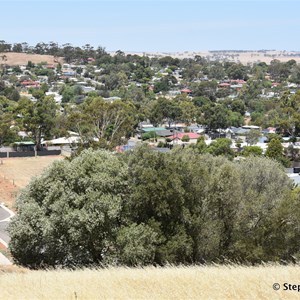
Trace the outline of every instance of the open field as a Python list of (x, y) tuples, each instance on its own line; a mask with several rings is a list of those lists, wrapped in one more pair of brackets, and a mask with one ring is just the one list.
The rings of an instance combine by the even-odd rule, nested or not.
[[(283, 62), (293, 59), (298, 63), (300, 63), (300, 52), (292, 51), (278, 51), (274, 50), (254, 51), (234, 51), (226, 50), (224, 51), (212, 51), (174, 52), (125, 52), (125, 54), (129, 54), (146, 55), (150, 57), (157, 57), (170, 56), (181, 59), (186, 58), (193, 58), (197, 55), (204, 57), (210, 60), (217, 60), (222, 61), (226, 60), (228, 61), (239, 62), (245, 65), (249, 63), (264, 62), (268, 64), (274, 59), (277, 59)], [(115, 53), (111, 53), (112, 55)]]
[[(284, 283), (296, 285), (300, 284), (299, 276), (300, 266), (268, 266), (254, 267), (232, 266), (192, 267), (174, 267), (158, 268), (150, 267), (142, 269), (116, 268), (93, 270), (83, 270), (69, 271), (65, 270), (47, 271), (32, 271), (21, 269), (14, 269), (13, 265), (0, 270), (0, 281), (1, 299), (132, 299), (261, 299), (300, 299), (300, 293), (295, 290), (283, 290)], [(280, 288), (277, 292), (273, 288), (274, 283), (280, 283)]]
[[(170, 56), (181, 59), (186, 58), (193, 58), (197, 55), (204, 57), (211, 60), (218, 60), (222, 61), (227, 60), (229, 61), (240, 62), (243, 64), (258, 62), (265, 62), (269, 64), (273, 59), (277, 59), (283, 62), (293, 59), (298, 63), (300, 63), (300, 52), (296, 51), (278, 51), (274, 50), (256, 51), (228, 51), (208, 51), (164, 52), (143, 52), (125, 51), (125, 54), (140, 55), (146, 55), (150, 57), (157, 57)], [(24, 53), (4, 52), (6, 53), (0, 53), (0, 64), (15, 65), (27, 65), (28, 61), (31, 61), (36, 64), (42, 62), (46, 62), (49, 64), (57, 64), (58, 62), (63, 63), (64, 61), (62, 57), (56, 58), (50, 55), (28, 54)], [(116, 52), (108, 52), (113, 56)], [(5, 59), (1, 59), (4, 54), (6, 57)]]
[[(28, 61), (30, 61), (35, 64), (43, 62), (47, 62), (49, 64), (57, 64), (58, 62), (63, 63), (63, 58), (56, 58), (55, 60), (54, 56), (50, 55), (29, 54), (25, 53), (5, 52), (6, 53), (2, 53), (4, 52), (0, 53), (0, 64), (6, 64), (11, 66), (16, 65), (27, 65)], [(6, 57), (5, 59), (1, 59), (4, 54)]]
[(4, 202), (9, 208), (13, 208), (15, 198), (19, 190), (27, 185), (33, 177), (38, 176), (47, 167), (55, 160), (63, 159), (63, 156), (46, 156), (42, 157), (38, 157), (16, 158), (2, 158), (0, 166), (0, 202)]

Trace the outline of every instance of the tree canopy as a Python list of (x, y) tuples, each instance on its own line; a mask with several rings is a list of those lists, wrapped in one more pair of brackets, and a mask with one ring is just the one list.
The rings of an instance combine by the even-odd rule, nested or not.
[(299, 236), (299, 211), (292, 208), (300, 206), (299, 189), (293, 190), (293, 184), (276, 161), (261, 157), (250, 157), (238, 162), (229, 161), (223, 157), (214, 157), (208, 154), (200, 155), (195, 148), (175, 149), (169, 153), (158, 153), (143, 145), (130, 153), (116, 154), (103, 150), (85, 150), (77, 157), (70, 161), (66, 160), (57, 162), (40, 176), (32, 181), (26, 189), (22, 191), (17, 201), (18, 214), (13, 219), (9, 227), (11, 239), (9, 247), (16, 263), (33, 268), (40, 268), (52, 266), (126, 265), (131, 266), (154, 264), (162, 265), (169, 264), (217, 262), (228, 260), (243, 262), (280, 261), (280, 258), (292, 262), (300, 253), (298, 240)]

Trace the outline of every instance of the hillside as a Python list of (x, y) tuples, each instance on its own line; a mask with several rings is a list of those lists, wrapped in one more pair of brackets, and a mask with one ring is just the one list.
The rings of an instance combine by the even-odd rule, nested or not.
[[(2, 299), (133, 299), (262, 299), (296, 299), (300, 296), (297, 290), (283, 290), (283, 284), (299, 284), (299, 266), (264, 266), (256, 267), (234, 266), (169, 267), (163, 268), (148, 267), (143, 269), (115, 268), (92, 270), (88, 269), (72, 271), (65, 270), (39, 271), (31, 271), (24, 269), (15, 269), (10, 267), (0, 269), (0, 286)], [(281, 287), (278, 291), (273, 288), (274, 283), (279, 283)]]
[[(151, 57), (157, 57), (170, 56), (174, 58), (184, 59), (185, 58), (193, 58), (198, 55), (199, 56), (204, 57), (209, 60), (228, 61), (239, 62), (245, 65), (253, 63), (264, 62), (268, 64), (273, 60), (276, 59), (282, 62), (286, 62), (293, 59), (298, 63), (300, 63), (300, 52), (296, 51), (281, 51), (271, 50), (251, 51), (227, 50), (222, 51), (195, 51), (191, 52), (187, 51), (183, 52), (136, 52), (125, 52), (125, 54), (138, 55), (145, 55)], [(114, 52), (109, 53), (114, 55)]]
[[(16, 65), (27, 65), (28, 61), (30, 61), (35, 64), (43, 62), (47, 62), (48, 64), (52, 64), (63, 63), (63, 58), (55, 58), (54, 56), (48, 55), (30, 54), (22, 53), (6, 52), (4, 53), (0, 53), (0, 64), (4, 63), (11, 66)], [(7, 56), (3, 59), (3, 55)]]
[[(227, 51), (199, 51), (187, 52), (189, 51), (181, 52), (146, 52), (124, 51), (125, 54), (138, 55), (142, 56), (146, 55), (150, 57), (158, 57), (169, 56), (180, 59), (187, 58), (193, 58), (198, 55), (206, 58), (210, 60), (229, 61), (238, 62), (245, 64), (259, 62), (264, 62), (268, 64), (274, 59), (284, 62), (294, 59), (298, 63), (300, 63), (300, 52), (292, 51), (277, 51), (273, 50), (255, 51), (241, 51), (229, 50)], [(0, 64), (5, 63), (8, 65), (26, 65), (30, 61), (36, 64), (42, 62), (46, 62), (49, 64), (57, 64), (58, 62), (63, 63), (64, 61), (63, 57), (58, 58), (50, 55), (46, 55), (32, 54), (8, 52), (2, 53), (0, 51)], [(110, 51), (110, 55), (115, 55), (116, 52)], [(5, 59), (1, 59), (3, 55), (7, 55)]]

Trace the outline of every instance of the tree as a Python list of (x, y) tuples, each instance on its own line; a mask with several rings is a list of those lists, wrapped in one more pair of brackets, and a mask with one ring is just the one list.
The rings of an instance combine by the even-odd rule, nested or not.
[(235, 127), (239, 127), (243, 125), (244, 125), (244, 118), (241, 114), (237, 112), (233, 112), (229, 111), (229, 123), (230, 125)]
[(13, 126), (13, 114), (10, 112), (0, 112), (0, 145), (8, 145), (17, 141), (19, 137), (17, 133), (19, 128), (17, 126)]
[(292, 182), (286, 175), (282, 167), (278, 162), (262, 157), (250, 157), (238, 163), (238, 167), (242, 189), (242, 194), (239, 214), (237, 215), (236, 238), (235, 246), (236, 254), (240, 257), (244, 257), (249, 261), (256, 263), (263, 261), (278, 261), (289, 246), (285, 239), (285, 235), (294, 235), (292, 229), (288, 234), (285, 230), (285, 223), (290, 221), (280, 216), (280, 211), (284, 205), (290, 201)]
[(182, 142), (189, 142), (190, 140), (189, 136), (188, 135), (184, 135), (182, 138)]
[(263, 152), (261, 147), (257, 146), (246, 146), (243, 148), (242, 155), (245, 156), (251, 156), (249, 155), (258, 156), (262, 156)]
[[(17, 201), (18, 214), (9, 225), (9, 232), (11, 239), (9, 248), (15, 260), (18, 264), (34, 268), (54, 266), (66, 266), (70, 267), (108, 263), (115, 255), (116, 248), (117, 230), (121, 219), (122, 203), (127, 199), (127, 168), (123, 161), (113, 154), (105, 151), (94, 151), (83, 151), (81, 155), (70, 162), (66, 160), (57, 162), (40, 177), (33, 180), (27, 189), (23, 190)], [(141, 226), (136, 228), (140, 237), (151, 241), (151, 237), (155, 238), (150, 230)], [(123, 245), (123, 241), (129, 238), (126, 231), (120, 231), (118, 238), (118, 245)], [(133, 245), (127, 244), (124, 251), (123, 260), (127, 262), (126, 250)], [(138, 251), (132, 263), (137, 262), (142, 251)], [(132, 235), (133, 226), (127, 230), (131, 230)], [(149, 257), (146, 253), (145, 258)]]
[(234, 153), (230, 146), (231, 146), (232, 141), (230, 139), (226, 138), (218, 138), (209, 145), (207, 149), (207, 152), (215, 156), (223, 155), (224, 156), (231, 159), (234, 157)]
[(164, 120), (168, 123), (169, 127), (172, 125), (170, 124), (179, 120), (181, 115), (181, 110), (179, 106), (176, 102), (161, 97), (156, 101), (154, 102), (150, 112), (149, 113), (149, 120), (155, 124), (159, 124), (163, 122)]
[(200, 154), (202, 154), (206, 153), (207, 149), (207, 146), (205, 142), (205, 138), (206, 137), (202, 136), (197, 139), (196, 145), (190, 145), (194, 148), (198, 151), (199, 151)]
[(268, 147), (266, 151), (266, 156), (275, 160), (276, 160), (281, 163), (285, 166), (287, 167), (291, 164), (290, 163), (288, 159), (284, 157), (283, 151), (283, 147), (279, 139), (274, 138), (268, 143)]
[(247, 144), (249, 144), (251, 146), (257, 143), (258, 142), (260, 137), (261, 137), (261, 133), (260, 130), (254, 129), (252, 129), (246, 133), (246, 140)]
[(26, 131), (31, 133), (31, 135), (35, 143), (37, 150), (40, 150), (41, 146), (41, 141), (42, 137), (46, 138), (51, 136), (51, 131), (54, 127), (57, 113), (57, 106), (52, 96), (46, 96), (37, 100), (36, 104), (26, 98), (21, 98), (16, 108), (16, 113), (20, 116), (19, 121)]
[(241, 79), (248, 80), (247, 71), (246, 67), (239, 63), (240, 64), (232, 64), (227, 70), (227, 74), (230, 79)]
[(290, 73), (293, 63), (292, 64), (288, 62), (284, 63), (279, 61), (278, 59), (275, 59), (271, 61), (269, 67), (268, 66), (268, 71), (272, 77), (274, 79), (279, 81), (282, 80), (286, 80), (288, 77)]
[(41, 177), (34, 179), (27, 188), (23, 190), (17, 200), (18, 213), (9, 226), (11, 241), (9, 246), (16, 263), (33, 268), (47, 268), (53, 266), (78, 267), (96, 265), (105, 266), (111, 264), (132, 266), (176, 264), (193, 264), (218, 261), (222, 262), (237, 259), (241, 262), (254, 263), (265, 261), (293, 260), (300, 255), (299, 239), (300, 235), (299, 224), (299, 189), (293, 189), (292, 181), (287, 177), (281, 165), (277, 161), (261, 157), (248, 157), (238, 162), (233, 162), (221, 156), (215, 157), (209, 154), (201, 155), (191, 147), (177, 148), (168, 153), (157, 152), (143, 144), (131, 152), (118, 154), (102, 150), (95, 151), (86, 150), (70, 161), (59, 161), (43, 173)]
[(203, 81), (199, 83), (192, 83), (190, 86), (193, 92), (194, 97), (195, 96), (199, 96), (206, 97), (213, 101), (214, 99), (215, 101), (215, 97), (218, 85), (217, 81)]
[(215, 104), (217, 105), (212, 104), (214, 105), (208, 105), (203, 107), (204, 115), (204, 121), (207, 126), (212, 130), (223, 129), (227, 128), (230, 124), (230, 113), (228, 109), (226, 108), (221, 104)]
[[(138, 224), (142, 223), (151, 227), (156, 234), (157, 239), (156, 244), (155, 259), (156, 263), (162, 264), (182, 261), (180, 262), (191, 261), (192, 240), (188, 236), (185, 229), (182, 225), (184, 201), (184, 189), (182, 183), (182, 179), (185, 173), (182, 173), (185, 163), (181, 161), (182, 165), (177, 162), (181, 155), (166, 155), (162, 153), (154, 152), (145, 146), (139, 148), (135, 151), (128, 158), (130, 184), (132, 193), (126, 204), (129, 220), (134, 223)], [(135, 211), (134, 215), (129, 213)]]
[(292, 67), (291, 72), (290, 81), (294, 83), (299, 84), (300, 82), (300, 66), (298, 65), (296, 65)]
[(181, 112), (181, 114), (180, 118), (184, 123), (188, 125), (196, 121), (199, 111), (195, 105), (191, 102), (186, 100), (187, 101), (181, 101), (180, 100), (179, 105)]
[(117, 246), (119, 250), (119, 254), (118, 259), (120, 263), (129, 266), (142, 266), (146, 264), (152, 264), (155, 260), (155, 255), (156, 245), (158, 242), (158, 235), (149, 225), (133, 223), (129, 226), (121, 228), (117, 235), (116, 242)]
[(295, 145), (291, 144), (283, 151), (285, 152), (285, 156), (288, 158), (292, 161), (298, 161), (299, 159), (299, 148), (294, 147), (294, 146)]
[(279, 139), (273, 139), (268, 143), (268, 147), (266, 151), (266, 156), (273, 159), (278, 160), (279, 160), (282, 158), (283, 154), (283, 147)]
[(121, 144), (123, 139), (123, 144), (133, 130), (133, 126), (135, 123), (135, 108), (132, 103), (128, 102), (128, 103), (117, 100), (112, 103), (106, 102), (100, 97), (92, 97), (86, 99), (83, 103), (74, 109), (69, 116), (69, 128), (79, 133), (83, 143), (87, 146), (96, 142), (100, 145), (111, 148)]

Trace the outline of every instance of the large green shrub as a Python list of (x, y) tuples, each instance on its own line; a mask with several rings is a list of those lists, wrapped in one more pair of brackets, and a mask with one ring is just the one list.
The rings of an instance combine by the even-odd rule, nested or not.
[(132, 152), (120, 155), (104, 151), (84, 151), (72, 161), (59, 161), (30, 183), (17, 200), (18, 213), (9, 226), (11, 241), (9, 247), (15, 261), (19, 264), (35, 268), (54, 266), (120, 265), (137, 266), (152, 264), (188, 264), (231, 260), (242, 262), (281, 261), (279, 260), (293, 261), (300, 256), (299, 245), (300, 229), (299, 212), (300, 203), (299, 190), (295, 189), (279, 163), (267, 158), (250, 156), (239, 162), (230, 161), (222, 156), (200, 155), (198, 150), (190, 148), (183, 149), (177, 148), (168, 153), (156, 152), (143, 145)]

